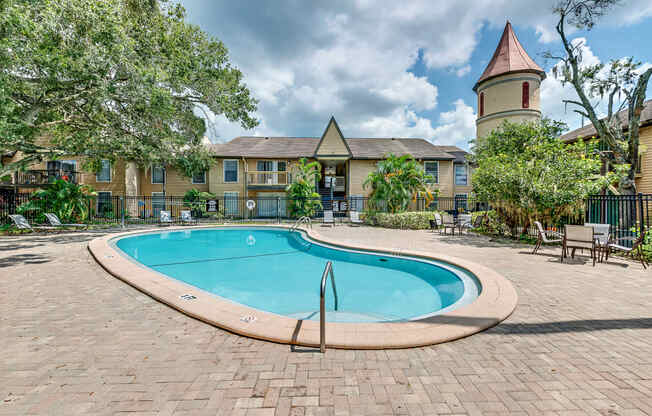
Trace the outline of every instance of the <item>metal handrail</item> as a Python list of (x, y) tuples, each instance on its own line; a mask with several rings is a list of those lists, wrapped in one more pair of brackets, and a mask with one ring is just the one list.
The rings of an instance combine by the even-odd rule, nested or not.
[(321, 281), (320, 292), (320, 352), (323, 353), (325, 352), (325, 318), (326, 320), (325, 311), (325, 290), (327, 277), (330, 275), (334, 297), (334, 310), (338, 311), (338, 299), (335, 282), (332, 263), (331, 261), (328, 261), (324, 270)]
[(312, 227), (311, 218), (307, 216), (301, 216), (290, 228), (290, 232), (293, 231), (297, 230), (301, 224), (306, 223), (311, 229)]

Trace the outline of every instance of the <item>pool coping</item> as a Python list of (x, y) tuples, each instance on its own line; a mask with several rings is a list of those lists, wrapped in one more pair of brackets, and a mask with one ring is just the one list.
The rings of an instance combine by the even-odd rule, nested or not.
[[(326, 323), (326, 345), (330, 348), (353, 349), (387, 349), (417, 347), (447, 342), (471, 335), (496, 325), (511, 315), (517, 305), (518, 297), (513, 285), (504, 277), (492, 269), (470, 261), (442, 254), (437, 255), (421, 250), (409, 250), (376, 245), (356, 245), (340, 242), (324, 236), (312, 229), (303, 227), (300, 231), (304, 231), (311, 240), (346, 249), (372, 251), (392, 255), (406, 256), (446, 262), (466, 270), (475, 275), (481, 286), (481, 292), (476, 300), (455, 310), (442, 314), (411, 321), (362, 323), (330, 322)], [(87, 247), (96, 261), (110, 274), (157, 300), (185, 314), (210, 324), (240, 335), (279, 343), (312, 347), (319, 347), (319, 321), (300, 320), (267, 312), (242, 305), (148, 269), (127, 258), (112, 245), (110, 241), (133, 235), (171, 231), (224, 228), (276, 228), (289, 229), (289, 225), (276, 224), (266, 225), (235, 225), (227, 225), (167, 227), (163, 229), (138, 230), (108, 235), (91, 240)], [(185, 294), (193, 295), (196, 299), (186, 300), (179, 297)]]

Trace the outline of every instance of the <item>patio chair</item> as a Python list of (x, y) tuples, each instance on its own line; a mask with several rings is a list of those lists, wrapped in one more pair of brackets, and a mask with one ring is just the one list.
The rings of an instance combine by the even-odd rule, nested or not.
[(181, 219), (184, 224), (197, 224), (198, 220), (195, 218), (193, 218), (190, 210), (181, 210), (180, 213)]
[(434, 215), (434, 220), (429, 220), (431, 230), (433, 231), (436, 229), (440, 229), (440, 228), (442, 225), (442, 220), (441, 216), (437, 211)]
[(542, 245), (543, 244), (563, 243), (563, 237), (560, 233), (553, 231), (549, 230), (545, 230), (542, 225), (539, 221), (535, 221), (534, 223), (537, 229), (537, 240), (532, 254), (536, 254)]
[(451, 214), (443, 214), (442, 217), (442, 226), (440, 229), (440, 235), (443, 230), (444, 235), (448, 234), (446, 233), (449, 228), (454, 236), (455, 233), (456, 225), (454, 218)]
[(47, 230), (55, 229), (55, 227), (47, 226), (34, 226), (30, 225), (28, 221), (22, 215), (18, 214), (8, 215), (12, 220), (18, 229), (25, 229), (29, 230), (34, 231), (38, 229), (43, 229)]
[[(471, 230), (475, 230), (479, 229), (483, 227), (485, 223), (486, 218), (487, 220), (486, 214), (482, 214), (484, 215), (479, 215), (471, 222), (470, 220), (462, 223), (461, 222), (460, 229), (461, 232), (463, 229)], [(468, 217), (473, 217), (470, 215), (468, 215)]]
[(464, 228), (470, 228), (472, 221), (472, 215), (468, 214), (459, 214), (457, 220), (458, 229), (461, 235)]
[(567, 255), (568, 249), (572, 249), (571, 254), (571, 258), (574, 258), (575, 250), (579, 248), (583, 250), (585, 249), (590, 250), (593, 262), (593, 266), (595, 266), (596, 258), (596, 245), (593, 228), (579, 225), (566, 225), (563, 241), (561, 260), (561, 263)]
[(628, 247), (623, 245), (617, 244), (615, 239), (608, 243), (605, 254), (607, 261), (612, 251), (618, 251), (622, 252), (627, 256), (631, 256), (635, 260), (639, 260), (641, 263), (644, 269), (647, 269), (648, 263), (645, 258), (642, 248), (645, 237), (645, 229), (638, 238), (634, 237), (621, 237), (616, 241), (633, 241), (632, 246)]
[(331, 210), (325, 210), (323, 214), (323, 225), (327, 225), (334, 226), (335, 222), (334, 221), (333, 211)]
[(610, 241), (610, 224), (586, 223), (583, 225), (591, 227), (594, 229), (594, 238), (596, 242), (596, 248), (598, 252), (599, 256), (598, 261), (602, 262), (602, 258), (604, 253), (606, 256), (607, 247)]
[(161, 210), (160, 213), (159, 225), (169, 225), (173, 223), (171, 216), (170, 211)]
[(364, 221), (360, 220), (358, 211), (351, 210), (350, 212), (349, 210), (350, 221), (350, 225), (353, 226), (359, 226), (364, 223), (362, 222)]
[(76, 223), (65, 224), (61, 223), (61, 222), (57, 215), (53, 213), (46, 213), (45, 215), (47, 219), (52, 226), (60, 228), (67, 227), (74, 227), (79, 228), (81, 227), (84, 228), (89, 226), (86, 224), (74, 224)]

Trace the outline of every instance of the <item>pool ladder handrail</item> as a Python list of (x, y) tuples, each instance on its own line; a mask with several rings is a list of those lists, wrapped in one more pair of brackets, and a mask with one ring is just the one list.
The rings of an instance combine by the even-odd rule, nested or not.
[(301, 216), (290, 228), (290, 232), (298, 230), (301, 225), (305, 223), (306, 224), (312, 229), (312, 225), (311, 218), (307, 216)]
[(326, 281), (329, 275), (331, 280), (334, 297), (334, 310), (338, 311), (338, 299), (334, 275), (332, 262), (328, 261), (322, 274), (320, 290), (320, 352), (325, 353), (325, 329), (326, 325), (325, 302)]

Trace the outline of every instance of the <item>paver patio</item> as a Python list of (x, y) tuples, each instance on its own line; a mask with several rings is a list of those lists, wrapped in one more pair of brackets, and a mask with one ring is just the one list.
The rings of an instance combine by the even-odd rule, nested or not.
[(473, 260), (500, 271), (515, 284), (520, 302), (514, 314), (496, 328), (450, 343), (408, 350), (362, 351), (329, 350), (323, 355), (306, 348), (296, 348), (240, 337), (192, 319), (153, 300), (103, 271), (85, 249), (89, 240), (102, 234), (90, 232), (0, 238), (0, 414), (130, 414), (285, 415), (479, 414), (630, 415), (652, 414), (652, 272), (618, 258), (592, 268), (587, 256), (568, 264), (559, 264), (558, 248), (544, 248), (538, 256), (529, 255), (531, 247), (494, 241), (484, 236), (442, 236), (424, 231), (402, 231), (340, 226), (316, 229), (320, 234), (346, 242), (379, 243), (399, 248), (419, 248)]

